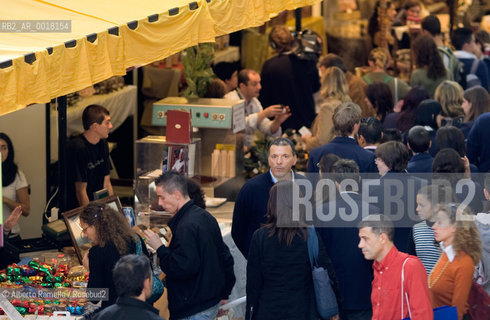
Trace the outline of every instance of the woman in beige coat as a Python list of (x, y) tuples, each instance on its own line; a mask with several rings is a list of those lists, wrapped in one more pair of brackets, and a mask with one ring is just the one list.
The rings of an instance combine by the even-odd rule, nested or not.
[(333, 124), (332, 117), (335, 109), (342, 103), (351, 101), (349, 94), (347, 81), (344, 73), (339, 67), (329, 67), (322, 76), (322, 81), (321, 94), (324, 101), (321, 105), (318, 113), (312, 125), (312, 135), (307, 135), (303, 137), (307, 151), (310, 151), (314, 148), (321, 146), (330, 142), (334, 136), (333, 131)]

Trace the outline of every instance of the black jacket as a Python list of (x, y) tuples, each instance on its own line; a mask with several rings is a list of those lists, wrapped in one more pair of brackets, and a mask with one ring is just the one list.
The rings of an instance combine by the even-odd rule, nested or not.
[[(231, 235), (237, 247), (247, 260), (250, 243), (253, 234), (262, 224), (266, 222), (267, 207), (269, 199), (269, 194), (270, 190), (274, 184), (270, 170), (247, 181), (240, 190), (236, 199), (233, 214)], [(305, 177), (295, 173), (294, 179), (305, 179)]]
[[(269, 320), (278, 319), (282, 320), (319, 319), (316, 308), (311, 268), (308, 253), (307, 243), (301, 235), (297, 234), (289, 246), (279, 243), (277, 233), (269, 237), (270, 228), (262, 227), (254, 233), (250, 247), (247, 269), (247, 283), (246, 287), (247, 297), (247, 310), (246, 319), (265, 319)], [(334, 283), (334, 291), (337, 291), (336, 281), (332, 265), (326, 254), (322, 239), (318, 235), (319, 243), (319, 249), (318, 264), (328, 270), (330, 278)]]
[(168, 299), (170, 315), (170, 319), (178, 319), (190, 316), (205, 310), (215, 305), (222, 299), (227, 299), (235, 283), (235, 279), (233, 267), (234, 263), (228, 247), (223, 241), (220, 229), (215, 218), (203, 209), (194, 205), (191, 199), (174, 216), (168, 224), (173, 234), (169, 247), (161, 246), (157, 251), (162, 271), (166, 274), (166, 282), (168, 290)]
[(283, 131), (289, 128), (297, 130), (303, 126), (310, 127), (316, 115), (313, 97), (313, 93), (320, 89), (320, 83), (318, 71), (313, 60), (299, 59), (295, 54), (280, 54), (271, 58), (264, 63), (261, 74), (261, 83), (262, 87), (259, 98), (262, 105), (265, 108), (275, 104), (283, 104), (289, 106), (292, 114), (281, 126)]
[[(96, 245), (89, 250), (89, 275), (88, 288), (109, 288), (109, 300), (105, 301), (102, 301), (102, 309), (107, 307), (115, 303), (117, 296), (113, 279), (112, 272), (115, 265), (121, 257), (113, 242), (109, 242), (103, 247)], [(127, 243), (127, 250), (125, 254), (136, 254), (136, 244), (133, 240)], [(149, 256), (146, 246), (141, 238), (138, 235), (138, 237), (142, 243), (142, 248), (144, 255)]]
[(377, 168), (374, 162), (375, 158), (375, 154), (360, 147), (355, 140), (349, 137), (340, 137), (335, 137), (335, 138), (329, 143), (311, 150), (308, 161), (307, 172), (312, 172), (317, 173), (320, 167), (317, 166), (324, 154), (333, 153), (342, 158), (354, 160), (359, 165), (360, 173), (372, 173), (377, 172)]
[(165, 320), (159, 316), (159, 311), (155, 308), (148, 304), (142, 301), (129, 297), (119, 297), (115, 304), (105, 309), (99, 313), (93, 318), (96, 320), (110, 320), (114, 319), (123, 320), (131, 320), (135, 319), (142, 320)]
[[(373, 279), (372, 261), (366, 260), (363, 255), (361, 249), (358, 248), (359, 238), (357, 226), (364, 216), (371, 214), (381, 213), (377, 207), (362, 201), (362, 195), (352, 192), (347, 192), (339, 195), (334, 200), (323, 205), (323, 212), (326, 214), (331, 212), (330, 208), (332, 208), (337, 216), (330, 221), (322, 223), (318, 222), (315, 225), (324, 242), (327, 255), (331, 260), (334, 267), (337, 280), (343, 303), (342, 307), (342, 311), (371, 310), (371, 283)], [(342, 215), (343, 210), (346, 215)]]

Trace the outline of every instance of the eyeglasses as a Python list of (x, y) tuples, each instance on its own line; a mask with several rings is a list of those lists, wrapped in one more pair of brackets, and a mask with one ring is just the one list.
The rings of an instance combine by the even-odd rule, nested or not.
[(92, 226), (90, 225), (84, 228), (80, 226), (81, 228), (80, 237), (83, 237), (81, 238), (85, 237), (86, 233), (87, 234), (88, 227), (89, 228)]
[(378, 157), (377, 156), (374, 160), (374, 161), (376, 164), (381, 161), (382, 162), (384, 161), (380, 158)]
[(372, 125), (377, 119), (373, 117), (365, 117), (367, 118), (362, 118), (360, 122), (369, 126), (370, 125)]

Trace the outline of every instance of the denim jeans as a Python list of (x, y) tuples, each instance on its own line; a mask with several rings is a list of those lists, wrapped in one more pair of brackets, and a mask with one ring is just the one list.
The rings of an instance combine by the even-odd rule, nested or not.
[(185, 318), (179, 319), (182, 320), (214, 320), (216, 317), (218, 313), (219, 309), (219, 303), (214, 306), (210, 308), (193, 315)]

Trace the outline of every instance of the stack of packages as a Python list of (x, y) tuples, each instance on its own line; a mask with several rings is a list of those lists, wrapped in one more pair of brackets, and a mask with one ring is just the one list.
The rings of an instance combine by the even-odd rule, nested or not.
[[(88, 273), (83, 266), (78, 266), (72, 267), (68, 264), (61, 263), (55, 264), (45, 263), (36, 259), (31, 261), (26, 265), (20, 265), (14, 264), (10, 265), (4, 270), (0, 270), (0, 287), (3, 291), (3, 295), (7, 298), (19, 313), (23, 315), (29, 314), (48, 315), (52, 315), (56, 311), (68, 311), (73, 315), (79, 315), (83, 314), (85, 304), (86, 300), (83, 294), (87, 285), (88, 277)], [(0, 316), (4, 313), (0, 308)]]

